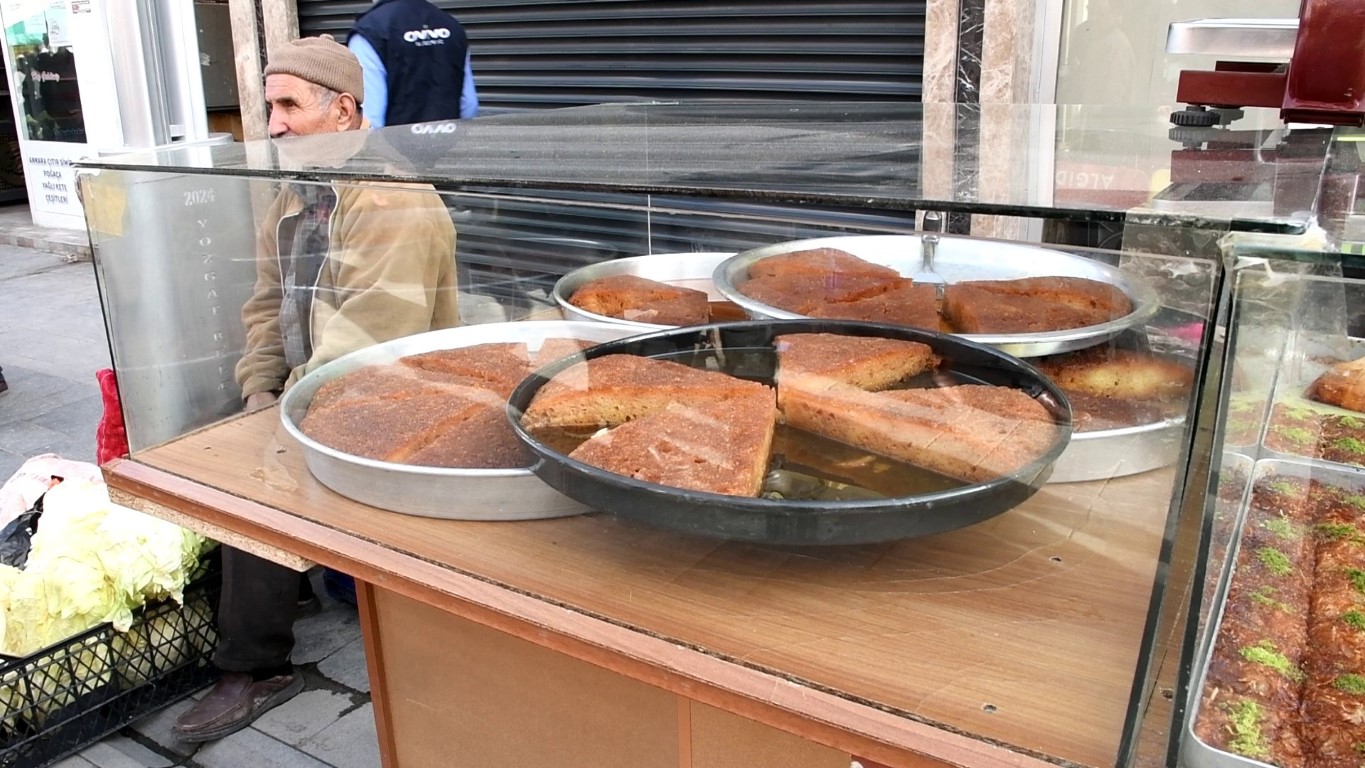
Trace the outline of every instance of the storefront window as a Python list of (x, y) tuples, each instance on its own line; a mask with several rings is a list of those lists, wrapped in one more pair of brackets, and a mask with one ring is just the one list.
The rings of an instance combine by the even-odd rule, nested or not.
[(12, 56), (12, 86), (17, 94), (21, 112), (21, 135), (29, 140), (85, 143), (86, 137), (74, 56), (68, 30), (70, 3), (64, 0), (6, 0), (2, 6), (6, 37)]

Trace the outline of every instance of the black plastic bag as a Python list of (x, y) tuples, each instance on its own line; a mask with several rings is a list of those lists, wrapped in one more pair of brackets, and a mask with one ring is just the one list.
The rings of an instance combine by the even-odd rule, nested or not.
[(43, 497), (39, 497), (31, 509), (23, 513), (0, 530), (0, 564), (21, 568), (25, 567), (31, 548), (31, 540), (38, 528), (38, 522), (42, 512)]

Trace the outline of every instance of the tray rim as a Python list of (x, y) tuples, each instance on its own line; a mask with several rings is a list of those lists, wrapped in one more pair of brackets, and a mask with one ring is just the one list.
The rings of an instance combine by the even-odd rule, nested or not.
[(714, 269), (723, 261), (734, 256), (736, 252), (713, 252), (707, 251), (648, 254), (618, 258), (578, 267), (562, 276), (555, 282), (550, 296), (563, 314), (575, 320), (612, 324), (636, 328), (641, 332), (671, 329), (679, 326), (641, 322), (612, 317), (586, 311), (569, 302), (568, 288), (577, 288), (589, 281), (619, 274), (637, 274), (625, 270), (624, 267), (637, 264), (646, 264), (665, 257), (690, 259), (709, 264), (706, 272), (688, 280), (708, 280), (714, 285)]
[[(1006, 251), (1038, 251), (1086, 263), (1108, 278), (1105, 282), (1124, 291), (1135, 307), (1128, 315), (1096, 325), (1053, 332), (1022, 334), (950, 334), (981, 344), (1005, 349), (1017, 357), (1035, 357), (1082, 349), (1099, 343), (1148, 320), (1160, 310), (1160, 302), (1151, 286), (1126, 274), (1119, 268), (1063, 250), (1005, 240), (953, 235), (940, 235), (940, 241), (981, 243)], [(792, 319), (815, 319), (764, 304), (740, 293), (734, 276), (747, 272), (748, 267), (762, 259), (796, 250), (824, 247), (839, 247), (851, 240), (894, 239), (922, 240), (923, 233), (847, 235), (797, 240), (763, 246), (742, 251), (718, 266), (713, 276), (713, 283), (720, 292), (755, 318)]]
[[(538, 453), (549, 452), (579, 472), (605, 473), (632, 490), (654, 497), (668, 498), (680, 492), (696, 495), (702, 500), (722, 501), (753, 512), (787, 517), (810, 516), (812, 512), (839, 512), (880, 514), (888, 499), (816, 500), (778, 500), (735, 496), (676, 488), (624, 477), (570, 458), (565, 454), (549, 448), (529, 434), (521, 424), (522, 411), (515, 406), (519, 392), (539, 378), (546, 379), (537, 383), (532, 395), (552, 377), (572, 364), (572, 360), (562, 360), (545, 367), (522, 382), (509, 400), (508, 411), (517, 435)], [(1057, 424), (1062, 434), (1046, 454), (1017, 472), (982, 483), (898, 499), (916, 499), (931, 503), (949, 499), (956, 500), (990, 494), (996, 486), (1012, 482), (1031, 483), (1040, 475), (1049, 474), (1057, 459), (1069, 444), (1072, 434), (1069, 403), (1052, 381), (1023, 360), (1014, 360), (1033, 373), (1064, 409), (1068, 423)], [(788, 323), (850, 326), (901, 333), (906, 332), (943, 337), (951, 344), (961, 344), (1008, 358), (999, 350), (944, 333), (880, 324), (802, 318), (790, 321), (771, 321), (755, 320), (690, 327), (683, 330), (701, 333), (715, 328), (735, 326), (771, 327)], [(645, 334), (626, 338), (642, 340), (680, 332), (677, 328), (654, 334)]]

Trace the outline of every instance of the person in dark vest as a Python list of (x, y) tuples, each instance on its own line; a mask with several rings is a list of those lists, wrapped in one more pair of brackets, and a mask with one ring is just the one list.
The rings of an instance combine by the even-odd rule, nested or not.
[(461, 24), (451, 15), (426, 0), (375, 0), (372, 7), (358, 17), (348, 36), (347, 45), (361, 62), (367, 98), (363, 105), (365, 116), (374, 127), (474, 117), (478, 114), (479, 104), (472, 73), (467, 36)]

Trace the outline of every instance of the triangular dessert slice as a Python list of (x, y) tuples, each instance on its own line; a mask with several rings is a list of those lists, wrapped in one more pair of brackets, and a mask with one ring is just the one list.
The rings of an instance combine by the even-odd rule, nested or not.
[(869, 392), (851, 387), (838, 387), (817, 391), (800, 387), (779, 389), (783, 416), (789, 425), (968, 482), (981, 482), (1016, 472), (1044, 453), (1057, 434), (1048, 410), (1026, 394), (1013, 388), (968, 386)]
[(795, 273), (767, 274), (749, 279), (736, 287), (740, 293), (766, 305), (798, 314), (808, 314), (825, 305), (859, 300), (879, 295), (900, 286), (904, 281), (902, 277), (859, 273), (833, 273), (822, 275), (811, 275)]
[(928, 284), (914, 284), (909, 280), (904, 280), (891, 290), (875, 295), (850, 301), (825, 304), (805, 313), (816, 318), (841, 319), (902, 325), (936, 331), (940, 330), (941, 323), (937, 307), (936, 286)]
[(1042, 297), (999, 293), (981, 288), (978, 284), (964, 284), (946, 286), (941, 312), (952, 328), (958, 333), (980, 334), (1043, 333), (1095, 325), (1114, 319), (1110, 314), (1098, 310), (1073, 307)]
[(867, 390), (885, 389), (934, 367), (938, 361), (931, 348), (923, 343), (899, 339), (819, 333), (781, 335), (777, 338), (779, 399), (784, 388), (799, 387), (821, 391), (832, 386), (845, 385)]
[(1310, 399), (1354, 411), (1365, 411), (1365, 358), (1339, 363), (1332, 366), (1312, 383), (1305, 394)]
[(574, 364), (557, 374), (538, 391), (523, 415), (523, 425), (531, 432), (544, 429), (579, 429), (618, 425), (661, 409), (674, 402), (686, 405), (699, 405), (727, 398), (739, 392), (765, 389), (764, 385), (739, 379), (722, 373), (702, 370), (679, 363), (626, 354), (617, 354), (595, 358)]
[(592, 437), (569, 454), (571, 458), (630, 478), (683, 489), (729, 495), (755, 497), (761, 490), (766, 473), (775, 429), (776, 409), (772, 390), (759, 385), (720, 401), (687, 405), (676, 403)]
[(400, 358), (400, 364), (432, 374), (436, 378), (443, 378), (460, 383), (466, 380), (482, 381), (486, 387), (500, 393), (505, 397), (530, 373), (529, 355), (526, 344), (518, 342), (499, 342), (482, 344), (417, 354)]
[(477, 402), (461, 414), (459, 420), (445, 425), (442, 432), (431, 441), (411, 454), (406, 460), (408, 464), (440, 467), (485, 469), (498, 468), (523, 468), (531, 465), (530, 453), (516, 436), (508, 419), (505, 401), (489, 392), (489, 399)]
[(855, 275), (894, 279), (901, 276), (896, 270), (867, 261), (840, 249), (824, 247), (790, 252), (761, 259), (750, 266), (747, 273), (750, 278), (793, 275), (819, 280), (832, 275), (850, 276)]
[(467, 419), (471, 410), (497, 395), (481, 389), (448, 385), (443, 388), (404, 398), (374, 398), (344, 401), (318, 408), (311, 408), (299, 425), (302, 432), (320, 443), (352, 455), (392, 462), (406, 462), (409, 457), (444, 433)]
[(709, 316), (709, 301), (706, 292), (653, 280), (634, 275), (614, 275), (589, 282), (574, 292), (568, 301), (573, 305), (594, 314), (640, 322), (668, 325), (691, 325), (704, 324)]

